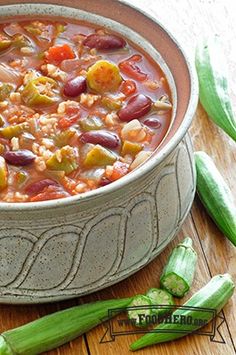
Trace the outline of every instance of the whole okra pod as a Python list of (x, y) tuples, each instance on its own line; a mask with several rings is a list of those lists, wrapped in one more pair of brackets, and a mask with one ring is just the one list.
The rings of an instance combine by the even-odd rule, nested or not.
[(103, 321), (107, 319), (109, 315), (107, 310), (115, 308), (125, 308), (132, 300), (132, 298), (127, 298), (123, 299), (115, 299), (96, 302), (73, 307), (51, 314), (19, 327), (2, 333), (0, 337), (0, 355), (34, 355), (42, 353), (60, 346), (72, 340), (93, 328)]
[(197, 259), (197, 255), (195, 251), (192, 246), (192, 239), (187, 236), (184, 240), (175, 247), (170, 255), (166, 265), (161, 276), (160, 280), (161, 286), (174, 296), (179, 297), (183, 297), (189, 290), (191, 286), (194, 276)]
[[(155, 328), (157, 332), (148, 333), (130, 345), (130, 349), (133, 351), (155, 344), (174, 340), (182, 337), (195, 331), (201, 327), (201, 326), (197, 320), (204, 320), (204, 325), (209, 322), (214, 316), (214, 312), (209, 312), (209, 308), (217, 314), (225, 305), (233, 294), (235, 286), (230, 275), (228, 273), (223, 275), (217, 275), (212, 278), (209, 283), (202, 288), (189, 299), (183, 306), (194, 307), (199, 307), (196, 310), (192, 309), (177, 309), (172, 315), (172, 320), (192, 318), (191, 324), (181, 324), (181, 322), (167, 323), (162, 323)], [(198, 309), (202, 308), (202, 310)]]
[(204, 41), (198, 45), (196, 52), (196, 57), (195, 61), (199, 82), (199, 91), (201, 103), (212, 120), (220, 127), (236, 142), (236, 120), (233, 113), (228, 88), (228, 83), (226, 71), (227, 71), (227, 66), (223, 50), (220, 45), (218, 37), (216, 36)]
[(214, 163), (212, 159), (204, 152), (199, 151), (194, 153), (197, 175), (197, 191), (199, 196), (207, 211), (216, 224), (219, 228), (230, 241), (236, 246), (236, 207), (232, 193)]

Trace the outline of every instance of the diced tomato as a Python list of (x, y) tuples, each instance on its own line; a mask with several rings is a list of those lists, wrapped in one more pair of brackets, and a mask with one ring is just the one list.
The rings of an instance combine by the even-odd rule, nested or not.
[(113, 181), (117, 180), (126, 175), (129, 171), (129, 165), (125, 163), (118, 161), (113, 164), (113, 171), (110, 177), (108, 178), (112, 181)]
[(132, 95), (136, 90), (136, 85), (134, 81), (132, 80), (126, 80), (122, 82), (121, 87), (120, 89), (123, 94), (127, 96)]
[(72, 48), (67, 44), (62, 44), (64, 45), (50, 47), (46, 55), (46, 58), (49, 63), (59, 64), (64, 60), (69, 59), (73, 59), (75, 58), (75, 54)]
[(71, 116), (65, 116), (58, 121), (58, 127), (61, 129), (65, 129), (71, 126), (77, 122), (80, 116), (78, 115), (75, 115)]
[(57, 199), (58, 199), (70, 196), (69, 195), (69, 194), (60, 187), (54, 185), (50, 185), (50, 186), (45, 187), (43, 191), (30, 199), (31, 202), (41, 201)]
[(134, 79), (139, 81), (143, 81), (146, 80), (148, 75), (147, 74), (142, 72), (141, 70), (135, 63), (139, 62), (142, 59), (141, 55), (134, 55), (132, 56), (126, 60), (119, 63), (119, 67), (122, 72), (127, 75)]

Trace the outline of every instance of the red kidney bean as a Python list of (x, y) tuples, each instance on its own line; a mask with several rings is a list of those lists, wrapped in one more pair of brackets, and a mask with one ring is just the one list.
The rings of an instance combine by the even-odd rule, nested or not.
[(35, 159), (37, 157), (29, 150), (23, 149), (21, 150), (11, 151), (7, 151), (4, 156), (7, 163), (17, 166), (23, 166), (31, 164)]
[(66, 96), (71, 97), (75, 97), (86, 91), (87, 87), (86, 80), (83, 76), (78, 76), (66, 82), (63, 89), (63, 94)]
[(161, 127), (161, 123), (158, 118), (154, 117), (150, 117), (146, 119), (143, 123), (147, 126), (151, 128), (152, 128), (156, 129)]
[(39, 181), (31, 183), (30, 185), (26, 186), (25, 191), (27, 194), (32, 195), (37, 194), (43, 191), (45, 187), (47, 187), (51, 185), (58, 185), (58, 183), (57, 182), (50, 179), (44, 179)]
[(126, 43), (126, 41), (122, 38), (116, 35), (106, 34), (92, 34), (88, 36), (87, 36), (83, 42), (84, 45), (90, 48), (94, 48), (102, 50), (117, 49), (125, 47)]
[(134, 119), (137, 119), (143, 116), (149, 112), (151, 108), (152, 104), (152, 100), (148, 97), (142, 94), (138, 94), (138, 95), (131, 97), (126, 106), (120, 109), (117, 114), (118, 114), (119, 119), (122, 121), (128, 122)]
[(84, 143), (99, 144), (105, 147), (110, 148), (115, 148), (119, 146), (120, 142), (118, 135), (112, 132), (104, 131), (100, 130), (98, 131), (91, 131), (83, 133), (80, 137), (81, 141)]

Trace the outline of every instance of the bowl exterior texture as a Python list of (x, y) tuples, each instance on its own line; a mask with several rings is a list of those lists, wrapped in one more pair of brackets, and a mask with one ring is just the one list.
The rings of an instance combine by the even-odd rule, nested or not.
[[(85, 20), (91, 13), (106, 17), (105, 22), (114, 21), (130, 28), (135, 38), (135, 33), (139, 33), (153, 48), (157, 48), (163, 62), (172, 74), (176, 105), (175, 120), (160, 150), (141, 167), (121, 180), (85, 196), (76, 196), (65, 201), (59, 200), (19, 207), (0, 203), (0, 302), (11, 303), (31, 303), (53, 301), (83, 295), (104, 288), (124, 279), (144, 266), (161, 252), (177, 233), (191, 206), (194, 197), (196, 180), (191, 142), (187, 132), (193, 117), (197, 102), (197, 89), (196, 76), (179, 46), (162, 26), (135, 9), (117, 0), (82, 0), (76, 2), (68, 0), (41, 0), (36, 12), (36, 3), (23, 0), (19, 4), (17, 0), (9, 0), (6, 6), (1, 6), (0, 18), (4, 20), (12, 15), (26, 13), (43, 13), (53, 16), (56, 4), (82, 9)], [(18, 4), (18, 9), (12, 8), (8, 4)], [(63, 16), (67, 12), (62, 9), (59, 14)], [(6, 1), (0, 0), (0, 5), (6, 5)]]
[(83, 207), (78, 203), (56, 211), (52, 209), (35, 211), (30, 215), (15, 211), (15, 216), (10, 218), (7, 214), (0, 213), (0, 219), (1, 226), (0, 233), (0, 302), (6, 302), (23, 303), (52, 301), (82, 295), (106, 287), (123, 279), (140, 269), (160, 253), (176, 234), (190, 208), (195, 193), (195, 172), (192, 162), (192, 149), (190, 141), (187, 136), (166, 160), (141, 181), (139, 180), (131, 186), (127, 185), (122, 194), (105, 198), (96, 203), (89, 201)]

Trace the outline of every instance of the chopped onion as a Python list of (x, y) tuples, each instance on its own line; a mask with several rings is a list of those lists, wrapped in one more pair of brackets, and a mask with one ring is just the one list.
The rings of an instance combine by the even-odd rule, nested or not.
[(101, 178), (105, 172), (105, 169), (99, 168), (95, 169), (92, 169), (85, 171), (80, 174), (80, 177), (86, 179), (97, 181), (100, 181)]
[(12, 36), (16, 35), (17, 34), (24, 34), (24, 31), (22, 27), (17, 23), (12, 23), (8, 25), (9, 26), (4, 27), (4, 31), (7, 35)]
[(17, 72), (12, 68), (6, 64), (4, 63), (0, 63), (0, 81), (4, 83), (7, 83), (16, 84), (17, 86), (21, 84), (22, 79), (18, 72)]
[(132, 170), (136, 168), (143, 163), (151, 156), (152, 152), (148, 151), (142, 151), (138, 153), (135, 158), (133, 162), (130, 167), (131, 169)]
[(66, 59), (68, 60), (63, 60), (61, 64), (61, 69), (66, 72), (70, 72), (77, 69), (81, 67), (82, 61), (79, 59)]

